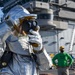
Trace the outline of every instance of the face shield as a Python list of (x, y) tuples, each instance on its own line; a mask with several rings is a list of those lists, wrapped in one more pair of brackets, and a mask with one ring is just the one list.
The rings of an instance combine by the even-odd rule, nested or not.
[(14, 7), (7, 13), (7, 15), (5, 17), (5, 21), (10, 28), (13, 29), (13, 28), (19, 32), (19, 28), (21, 25), (22, 29), (23, 30), (26, 32), (29, 32), (30, 29), (34, 29), (33, 30), (37, 27), (37, 22), (34, 20), (38, 17), (37, 16), (36, 14), (31, 14), (23, 7), (19, 5), (18, 5)]

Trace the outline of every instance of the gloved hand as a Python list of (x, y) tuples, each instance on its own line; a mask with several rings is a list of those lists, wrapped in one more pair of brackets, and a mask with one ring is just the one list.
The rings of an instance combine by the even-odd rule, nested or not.
[(39, 33), (39, 30), (35, 31), (34, 32), (31, 28), (30, 33), (32, 33), (28, 35), (29, 37), (29, 41), (32, 46), (33, 46), (33, 50), (38, 51), (42, 50), (42, 39)]

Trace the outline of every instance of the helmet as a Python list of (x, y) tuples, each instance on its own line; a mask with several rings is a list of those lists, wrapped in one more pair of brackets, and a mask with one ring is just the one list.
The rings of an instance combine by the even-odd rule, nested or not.
[(37, 15), (35, 14), (30, 14), (29, 11), (20, 5), (16, 5), (18, 6), (13, 7), (6, 15), (4, 18), (5, 22), (12, 28), (14, 25), (18, 26), (22, 23), (24, 19), (32, 19), (32, 18), (36, 19), (37, 17)]
[(65, 48), (64, 47), (64, 46), (60, 46), (60, 50)]

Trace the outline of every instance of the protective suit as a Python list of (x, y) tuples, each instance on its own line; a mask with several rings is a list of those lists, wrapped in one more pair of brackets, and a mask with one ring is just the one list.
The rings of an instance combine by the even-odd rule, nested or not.
[[(44, 47), (43, 48), (42, 39), (39, 33), (39, 31), (40, 27), (38, 26), (36, 21), (34, 20), (38, 17), (37, 16), (36, 14), (30, 14), (26, 9), (21, 6), (16, 6), (10, 10), (7, 14), (4, 19), (5, 20), (4, 22), (8, 25), (9, 31), (5, 31), (8, 33), (8, 35), (4, 40), (8, 45), (11, 52), (13, 52), (13, 56), (11, 61), (10, 62), (7, 67), (2, 68), (0, 71), (0, 75), (38, 75), (38, 72), (37, 67), (41, 70), (45, 69), (43, 70), (45, 70), (51, 67), (52, 65), (51, 59), (47, 53)], [(7, 34), (5, 32), (3, 33)], [(2, 35), (5, 36), (7, 35)], [(44, 62), (46, 61), (46, 63)], [(44, 65), (45, 63), (45, 67)], [(46, 65), (47, 63), (47, 67)], [(5, 26), (4, 27), (5, 29)], [(45, 61), (44, 60), (45, 58)]]

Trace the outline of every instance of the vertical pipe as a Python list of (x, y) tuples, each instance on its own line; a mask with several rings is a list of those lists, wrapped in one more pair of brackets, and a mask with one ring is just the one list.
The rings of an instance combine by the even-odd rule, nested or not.
[(59, 37), (58, 33), (59, 33), (57, 29), (57, 51), (59, 54)]
[(73, 26), (73, 32), (71, 40), (70, 49), (69, 51), (72, 51), (73, 45), (75, 34), (75, 28)]

